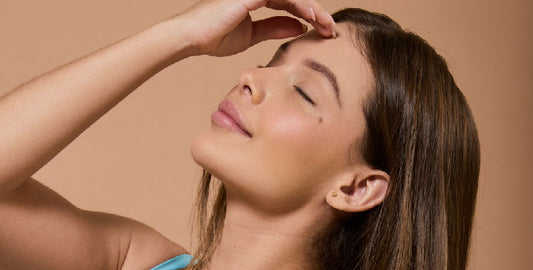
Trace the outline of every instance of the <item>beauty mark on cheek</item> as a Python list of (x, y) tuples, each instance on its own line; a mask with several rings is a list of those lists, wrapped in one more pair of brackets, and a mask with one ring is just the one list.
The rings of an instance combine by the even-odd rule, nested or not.
[(323, 118), (322, 117), (318, 117), (318, 122), (321, 123), (323, 122)]

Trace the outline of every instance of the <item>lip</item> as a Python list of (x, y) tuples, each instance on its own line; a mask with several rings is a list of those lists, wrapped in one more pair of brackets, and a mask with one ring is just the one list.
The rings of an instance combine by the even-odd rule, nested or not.
[(224, 100), (218, 105), (218, 110), (214, 112), (211, 116), (211, 120), (215, 125), (234, 131), (238, 132), (248, 137), (252, 137), (251, 133), (247, 130), (242, 121), (240, 113), (238, 109), (232, 102), (228, 100)]

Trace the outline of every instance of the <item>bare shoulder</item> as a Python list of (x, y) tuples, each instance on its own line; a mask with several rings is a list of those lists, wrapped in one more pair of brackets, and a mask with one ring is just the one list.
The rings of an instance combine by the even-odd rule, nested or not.
[(0, 254), (0, 269), (148, 269), (167, 259), (186, 252), (182, 247), (168, 239), (150, 227), (137, 221), (120, 216), (104, 213), (87, 211), (79, 209), (55, 192), (37, 181), (30, 179), (18, 189), (14, 195), (7, 199), (0, 202), (0, 237)]
[(167, 238), (152, 228), (147, 225), (131, 219), (125, 219), (126, 227), (125, 229), (121, 229), (123, 236), (123, 242), (127, 243), (127, 252), (122, 265), (122, 270), (145, 269), (150, 268), (176, 256), (187, 252), (188, 251), (181, 246)]

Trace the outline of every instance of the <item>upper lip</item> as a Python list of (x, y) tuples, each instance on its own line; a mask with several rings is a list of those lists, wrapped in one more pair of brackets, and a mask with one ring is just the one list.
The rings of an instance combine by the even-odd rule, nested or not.
[(220, 111), (228, 115), (237, 125), (240, 128), (250, 137), (252, 137), (251, 133), (248, 130), (243, 123), (240, 112), (239, 111), (235, 104), (228, 100), (224, 100), (219, 104), (218, 109)]

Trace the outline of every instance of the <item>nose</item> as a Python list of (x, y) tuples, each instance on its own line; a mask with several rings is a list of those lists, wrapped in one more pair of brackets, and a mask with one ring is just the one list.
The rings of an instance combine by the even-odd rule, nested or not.
[(249, 97), (252, 104), (258, 104), (262, 103), (265, 97), (265, 91), (264, 79), (260, 72), (261, 72), (259, 68), (254, 69), (247, 69), (242, 72), (239, 81), (238, 87), (241, 94)]

